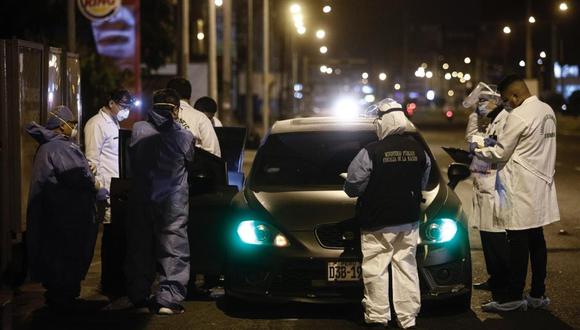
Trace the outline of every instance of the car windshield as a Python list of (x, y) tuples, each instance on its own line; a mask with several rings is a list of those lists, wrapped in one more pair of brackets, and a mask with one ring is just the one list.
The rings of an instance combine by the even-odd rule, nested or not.
[[(257, 191), (319, 190), (341, 190), (345, 179), (349, 164), (362, 148), (371, 142), (376, 141), (376, 134), (372, 131), (321, 131), (317, 132), (301, 132), (276, 134), (270, 135), (258, 151), (253, 164), (249, 182), (250, 189)], [(430, 151), (418, 133), (408, 133), (422, 143), (431, 159), (432, 167), (428, 189), (433, 187), (439, 182), (439, 173)]]

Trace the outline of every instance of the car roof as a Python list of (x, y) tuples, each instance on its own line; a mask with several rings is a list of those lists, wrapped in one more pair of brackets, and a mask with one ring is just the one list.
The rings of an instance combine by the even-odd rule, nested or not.
[[(373, 122), (376, 118), (361, 117), (344, 119), (346, 118), (332, 117), (303, 117), (294, 119), (282, 120), (275, 122), (271, 130), (270, 134), (275, 134), (299, 132), (328, 131), (375, 131)], [(416, 132), (415, 126), (408, 120), (409, 124), (406, 131), (411, 132)]]

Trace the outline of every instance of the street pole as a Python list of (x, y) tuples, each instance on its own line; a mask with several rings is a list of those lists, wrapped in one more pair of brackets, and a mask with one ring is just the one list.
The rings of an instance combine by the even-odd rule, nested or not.
[(67, 3), (67, 50), (70, 52), (76, 52), (76, 19), (75, 14), (76, 14), (75, 10), (76, 10), (75, 0), (68, 0)]
[(252, 98), (253, 92), (252, 84), (253, 68), (253, 0), (247, 0), (248, 18), (247, 43), (247, 53), (246, 76), (246, 125), (248, 132), (248, 136), (252, 136), (253, 122), (253, 102)]
[(223, 41), (222, 64), (222, 87), (221, 108), (219, 112), (220, 117), (226, 126), (231, 125), (233, 121), (231, 110), (232, 105), (231, 102), (232, 96), (231, 83), (232, 79), (231, 64), (231, 46), (232, 40), (231, 36), (232, 30), (231, 31), (232, 23), (232, 0), (224, 0), (222, 8), (223, 8)]
[[(526, 56), (525, 65), (526, 79), (533, 79), (533, 69), (532, 71), (533, 63), (533, 58), (532, 35), (532, 22), (526, 23), (525, 38), (525, 46)], [(527, 18), (531, 17), (532, 12), (531, 7), (531, 0), (527, 0)]]
[(265, 135), (268, 132), (270, 124), (270, 106), (269, 88), (270, 84), (269, 69), (270, 62), (269, 61), (270, 54), (269, 29), (269, 0), (263, 0), (263, 100), (262, 104), (263, 124), (263, 131)]
[(187, 79), (188, 75), (189, 53), (189, 0), (179, 0), (178, 7), (178, 15), (179, 37), (180, 42), (179, 45), (179, 50), (177, 68), (177, 75)]
[(216, 30), (216, 8), (214, 0), (208, 0), (208, 12), (209, 20), (208, 35), (209, 39), (208, 64), (208, 93), (211, 98), (218, 102), (217, 78), (217, 69)]

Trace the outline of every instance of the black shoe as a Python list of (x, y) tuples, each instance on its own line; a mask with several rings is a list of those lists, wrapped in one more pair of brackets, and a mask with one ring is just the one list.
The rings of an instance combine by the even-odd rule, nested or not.
[(486, 282), (477, 283), (473, 284), (473, 288), (476, 290), (481, 290), (490, 291), (490, 286), (488, 281), (484, 281)]

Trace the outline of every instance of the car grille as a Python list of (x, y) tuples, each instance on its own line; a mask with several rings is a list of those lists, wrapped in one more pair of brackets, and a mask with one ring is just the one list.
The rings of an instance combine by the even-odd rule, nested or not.
[(315, 233), (318, 240), (321, 245), (326, 248), (336, 248), (355, 247), (360, 246), (360, 234), (358, 230), (349, 228), (336, 224), (329, 225), (322, 225), (316, 228)]

